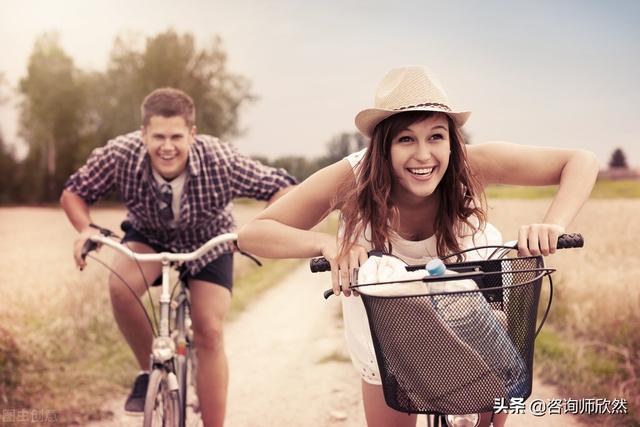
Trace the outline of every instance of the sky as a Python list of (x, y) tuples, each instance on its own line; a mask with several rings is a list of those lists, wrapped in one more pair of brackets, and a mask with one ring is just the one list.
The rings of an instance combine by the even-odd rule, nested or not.
[[(617, 146), (623, 148), (631, 165), (640, 167), (640, 139), (637, 132), (640, 113), (640, 2), (636, 1), (457, 1), (400, 1), (392, 2), (351, 0), (312, 2), (289, 0), (180, 1), (67, 0), (58, 2), (42, 0), (0, 0), (0, 40), (4, 40), (0, 68), (7, 82), (4, 92), (15, 89), (26, 68), (36, 37), (46, 31), (58, 31), (62, 46), (80, 68), (87, 70), (104, 70), (116, 35), (127, 32), (149, 37), (169, 28), (193, 34), (202, 48), (219, 34), (228, 54), (228, 69), (249, 78), (258, 100), (240, 111), (243, 134), (232, 140), (242, 152), (275, 158), (284, 155), (317, 156), (326, 152), (326, 144), (339, 133), (356, 131), (353, 120), (358, 111), (372, 106), (376, 87), (388, 70), (402, 65), (426, 65), (439, 77), (453, 105), (473, 112), (465, 127), (474, 143), (501, 139), (522, 144), (588, 149), (595, 152), (604, 166)], [(0, 108), (0, 127), (6, 140), (16, 141), (16, 94)]]

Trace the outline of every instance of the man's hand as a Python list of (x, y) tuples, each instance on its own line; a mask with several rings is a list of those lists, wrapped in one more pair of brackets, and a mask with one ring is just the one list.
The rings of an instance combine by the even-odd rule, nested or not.
[[(85, 243), (91, 236), (99, 234), (99, 230), (92, 227), (87, 227), (82, 230), (75, 240), (74, 245), (73, 254), (76, 264), (80, 270), (83, 270), (86, 265), (86, 261), (82, 259), (82, 250)], [(96, 250), (101, 249), (99, 244)]]

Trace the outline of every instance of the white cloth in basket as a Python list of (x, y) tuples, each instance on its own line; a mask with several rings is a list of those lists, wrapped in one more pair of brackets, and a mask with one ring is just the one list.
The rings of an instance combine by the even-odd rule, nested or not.
[[(405, 263), (394, 256), (371, 256), (359, 269), (358, 283), (392, 282), (379, 285), (363, 286), (357, 290), (364, 295), (380, 297), (414, 296), (436, 294), (426, 298), (409, 298), (403, 304), (405, 313), (409, 308), (411, 319), (397, 319), (400, 325), (415, 324), (417, 331), (406, 331), (407, 327), (400, 327), (402, 333), (395, 343), (395, 338), (385, 338), (394, 342), (392, 348), (403, 348), (402, 344), (411, 335), (406, 354), (394, 355), (394, 359), (407, 366), (402, 369), (405, 373), (401, 380), (408, 390), (420, 390), (431, 399), (440, 400), (449, 404), (457, 399), (464, 400), (464, 394), (471, 387), (478, 387), (472, 392), (475, 396), (487, 394), (486, 399), (491, 400), (489, 393), (499, 393), (499, 397), (521, 396), (527, 384), (526, 368), (524, 362), (512, 343), (506, 331), (506, 318), (503, 312), (492, 309), (480, 292), (436, 295), (443, 292), (470, 291), (479, 290), (474, 281), (469, 279), (455, 279), (457, 273), (448, 270), (445, 275), (452, 276), (452, 280), (425, 283), (420, 280), (429, 274), (424, 270), (407, 272)], [(432, 378), (425, 378), (422, 351), (437, 351), (437, 348), (446, 348), (452, 356), (447, 363), (459, 361), (464, 367), (465, 374), (478, 379), (474, 382), (466, 382), (467, 389), (458, 390), (458, 384), (466, 379), (447, 381), (445, 386), (441, 383), (435, 383)], [(393, 282), (397, 280), (413, 280), (409, 282)], [(424, 337), (427, 329), (430, 338)]]

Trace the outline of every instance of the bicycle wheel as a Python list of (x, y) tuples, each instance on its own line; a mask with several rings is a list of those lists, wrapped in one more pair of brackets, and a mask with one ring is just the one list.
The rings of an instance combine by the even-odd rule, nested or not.
[(143, 427), (178, 427), (179, 423), (179, 401), (178, 390), (169, 390), (167, 379), (167, 373), (162, 369), (155, 369), (150, 373), (148, 388), (145, 400)]
[(187, 377), (188, 371), (188, 365), (187, 360), (185, 356), (177, 356), (177, 373), (179, 388), (180, 403), (179, 407), (180, 413), (180, 418), (182, 422), (179, 427), (185, 427), (188, 389)]
[(186, 305), (183, 301), (176, 309), (177, 352), (175, 360), (176, 366), (176, 373), (179, 387), (180, 405), (180, 418), (181, 422), (180, 427), (184, 427), (186, 422), (186, 415), (188, 388), (188, 372), (189, 346), (187, 339), (186, 323), (187, 309)]

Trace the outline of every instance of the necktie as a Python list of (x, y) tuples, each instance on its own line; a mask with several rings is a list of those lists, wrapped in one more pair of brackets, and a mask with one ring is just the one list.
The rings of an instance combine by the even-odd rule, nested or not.
[(172, 208), (172, 202), (173, 198), (171, 185), (165, 183), (160, 186), (160, 199), (159, 203), (160, 211), (160, 216), (164, 221), (169, 222), (173, 220), (174, 216)]

